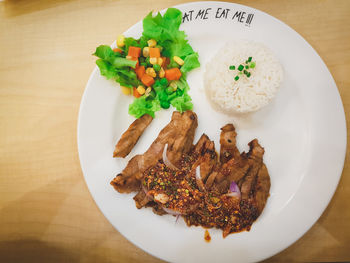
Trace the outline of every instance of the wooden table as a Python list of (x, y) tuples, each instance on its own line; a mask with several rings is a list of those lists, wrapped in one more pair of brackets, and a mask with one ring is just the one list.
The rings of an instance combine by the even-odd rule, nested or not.
[[(46, 1), (38, 0), (4, 0), (0, 4), (0, 262), (162, 262), (136, 247), (115, 230), (98, 209), (90, 195), (84, 181), (79, 162), (76, 142), (78, 110), (87, 79), (95, 66), (95, 59), (90, 55), (96, 46), (102, 43), (111, 43), (117, 35), (136, 23), (151, 9), (158, 10), (185, 2), (175, 0), (155, 1), (106, 1), (78, 0)], [(283, 21), (300, 33), (316, 50), (324, 60), (335, 80), (342, 98), (346, 114), (350, 115), (350, 1), (346, 0), (292, 0), (258, 0), (236, 1), (261, 10)], [(265, 262), (294, 261), (350, 261), (350, 167), (348, 146), (343, 174), (336, 192), (330, 204), (319, 220), (299, 241)], [(348, 115), (347, 126), (350, 127)]]

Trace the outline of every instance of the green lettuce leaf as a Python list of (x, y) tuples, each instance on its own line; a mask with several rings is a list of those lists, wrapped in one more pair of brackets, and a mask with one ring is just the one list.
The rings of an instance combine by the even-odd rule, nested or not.
[[(153, 17), (151, 12), (143, 19), (143, 31), (142, 35), (138, 40), (131, 37), (125, 38), (125, 46), (121, 48), (122, 52), (114, 52), (110, 46), (102, 45), (96, 48), (94, 55), (99, 58), (96, 62), (102, 75), (109, 79), (113, 79), (121, 85), (128, 87), (136, 87), (142, 83), (138, 79), (134, 70), (136, 66), (136, 61), (126, 59), (125, 57), (128, 53), (130, 46), (140, 47), (141, 49), (148, 45), (147, 41), (154, 38), (161, 49), (162, 55), (171, 59), (168, 68), (180, 66), (173, 60), (173, 56), (177, 56), (184, 60), (184, 63), (180, 69), (182, 73), (181, 79), (176, 82), (177, 88), (174, 92), (165, 78), (157, 79), (154, 85), (152, 86), (153, 90), (149, 95), (134, 99), (133, 103), (129, 105), (129, 114), (137, 118), (145, 114), (155, 117), (155, 112), (162, 108), (167, 109), (171, 105), (181, 112), (193, 109), (192, 99), (188, 93), (189, 87), (186, 81), (186, 76), (189, 71), (200, 66), (198, 55), (189, 44), (185, 32), (179, 29), (182, 21), (182, 14), (180, 10), (173, 8), (169, 8), (163, 16), (159, 13)], [(144, 58), (140, 57), (140, 63), (144, 63)]]
[(119, 57), (115, 57), (115, 58), (108, 60), (112, 65), (113, 66), (118, 69), (123, 69), (123, 67), (128, 67), (135, 68), (137, 63), (137, 61), (131, 60), (127, 60), (129, 59)]
[(190, 96), (187, 94), (187, 90), (186, 92), (184, 92), (182, 96), (178, 97), (175, 98), (170, 101), (171, 105), (176, 108), (179, 112), (183, 112), (187, 110), (191, 110), (193, 109), (193, 105), (191, 101), (192, 100)]
[(116, 52), (114, 52), (110, 46), (106, 45), (99, 45), (101, 46), (97, 47), (95, 52), (96, 53), (92, 54), (102, 59), (107, 59), (116, 57), (120, 57), (121, 55), (120, 53)]
[(102, 59), (98, 59), (96, 62), (96, 63), (100, 70), (101, 75), (104, 76), (108, 79), (115, 78), (117, 76), (117, 72), (116, 71), (111, 64), (106, 61)]
[(122, 69), (120, 70), (116, 69), (117, 75), (115, 79), (121, 86), (130, 87), (135, 87), (139, 85), (139, 80), (138, 80), (135, 72), (128, 69)]
[(135, 117), (136, 118), (138, 118), (144, 115), (144, 114), (148, 114), (154, 118), (155, 116), (155, 112), (160, 110), (161, 109), (159, 100), (156, 98), (152, 100), (147, 100), (147, 97), (143, 96), (142, 97), (134, 99), (133, 103), (129, 105), (129, 114)]
[(176, 93), (177, 96), (170, 101), (170, 104), (178, 110), (178, 111), (183, 112), (187, 110), (192, 110), (193, 108), (192, 100), (189, 94), (188, 95), (189, 87), (185, 78), (181, 76), (180, 80), (176, 81), (177, 88)]
[[(151, 12), (147, 15), (143, 21), (143, 36), (157, 40), (158, 44), (163, 47), (162, 55), (170, 58), (171, 62), (170, 65), (173, 65), (173, 57), (177, 56), (185, 60), (187, 56), (195, 54), (192, 48), (188, 43), (185, 32), (178, 30), (181, 24), (182, 18), (182, 14), (180, 10), (173, 8), (168, 8), (163, 17), (158, 13), (154, 18)], [(186, 72), (190, 70), (195, 65), (199, 65), (198, 54), (191, 57), (190, 60), (191, 65), (185, 68)]]
[(102, 45), (98, 47), (93, 55), (94, 55), (108, 62), (114, 67), (120, 69), (124, 67), (130, 67), (135, 68), (137, 62), (135, 61), (120, 57), (120, 53), (116, 52), (113, 51), (110, 46), (104, 45)]
[(125, 45), (123, 49), (127, 55), (130, 46), (140, 47), (142, 50), (145, 46), (149, 46), (148, 45), (147, 41), (150, 39), (144, 36), (143, 36), (139, 39), (135, 39), (131, 37), (125, 38), (124, 43)]
[(135, 72), (129, 68), (135, 68), (137, 61), (129, 60), (125, 58), (121, 57), (120, 53), (113, 51), (110, 46), (104, 45), (100, 45), (96, 50), (94, 55), (100, 58), (95, 62), (99, 68), (102, 75), (109, 79), (114, 79), (123, 86), (130, 87), (137, 86), (139, 83)]
[(159, 12), (154, 18), (151, 11), (144, 19), (143, 22), (143, 36), (157, 40), (158, 42), (162, 42), (166, 40), (175, 40), (180, 37), (180, 38), (184, 38), (185, 36), (184, 32), (179, 30), (182, 18), (182, 14), (180, 10), (173, 8), (168, 8), (163, 18)]
[(181, 71), (184, 73), (186, 73), (190, 71), (195, 68), (200, 67), (200, 64), (198, 60), (198, 53), (193, 53), (189, 55), (184, 59), (184, 64), (181, 68)]

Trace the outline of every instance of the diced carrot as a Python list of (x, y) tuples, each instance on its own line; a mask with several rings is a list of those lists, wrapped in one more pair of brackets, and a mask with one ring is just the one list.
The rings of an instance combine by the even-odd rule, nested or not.
[(137, 98), (141, 97), (141, 95), (134, 86), (133, 89), (133, 96)]
[(165, 78), (169, 81), (176, 80), (180, 79), (181, 75), (182, 75), (180, 70), (177, 68), (173, 68), (165, 70)]
[(143, 78), (142, 77), (145, 73), (145, 67), (143, 66), (138, 66), (140, 67), (136, 67), (135, 72), (138, 78), (139, 79)]
[(114, 48), (113, 51), (115, 52), (122, 53), (122, 50), (118, 48)]
[(160, 49), (158, 48), (154, 48), (150, 47), (149, 50), (150, 59), (151, 58), (156, 58), (160, 57)]
[(144, 74), (141, 78), (141, 82), (145, 85), (148, 86), (148, 87), (153, 85), (154, 83), (155, 82), (153, 77), (149, 76), (148, 74)]
[(138, 58), (140, 56), (141, 52), (141, 48), (139, 47), (130, 46), (128, 52), (128, 56), (130, 56), (134, 58)]

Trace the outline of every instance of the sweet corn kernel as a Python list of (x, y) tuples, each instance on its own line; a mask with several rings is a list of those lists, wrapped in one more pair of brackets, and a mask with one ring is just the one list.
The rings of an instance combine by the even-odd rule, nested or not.
[(160, 78), (164, 78), (165, 74), (165, 72), (163, 68), (162, 67), (159, 71), (159, 73), (158, 73)]
[(150, 64), (155, 65), (153, 64), (157, 64), (157, 58), (150, 58)]
[(131, 60), (132, 60), (132, 57), (130, 56), (126, 56), (126, 59)]
[(181, 66), (185, 63), (184, 62), (180, 57), (176, 56), (174, 56), (173, 59), (175, 62)]
[(175, 62), (181, 66), (185, 63), (180, 57), (176, 56), (174, 56), (173, 59)]
[(143, 50), (143, 55), (144, 57), (148, 57), (149, 55), (149, 47), (144, 47)]
[(124, 35), (119, 35), (117, 38), (117, 46), (120, 47), (124, 47), (125, 45), (124, 40), (125, 42), (125, 38)]
[(121, 86), (122, 93), (126, 95), (130, 95), (131, 93), (131, 88), (123, 86)]
[(156, 73), (154, 69), (150, 67), (148, 68), (147, 68), (145, 72), (146, 72), (146, 74), (154, 78), (156, 77)]
[(173, 88), (173, 91), (176, 91), (177, 89), (177, 85), (174, 81), (170, 83), (169, 86)]
[(155, 47), (157, 44), (156, 40), (152, 39), (151, 39), (147, 41), (149, 47)]
[(157, 64), (161, 66), (162, 66), (163, 62), (163, 60), (160, 56), (157, 60)]
[(145, 92), (145, 95), (148, 96), (152, 90), (152, 88), (150, 87), (148, 87)]
[(137, 88), (138, 93), (141, 95), (145, 94), (145, 88), (141, 85), (140, 84)]

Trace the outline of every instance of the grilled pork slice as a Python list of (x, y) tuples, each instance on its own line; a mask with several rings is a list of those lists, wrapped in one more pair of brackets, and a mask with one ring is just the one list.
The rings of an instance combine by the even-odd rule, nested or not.
[(260, 216), (266, 204), (268, 196), (269, 198), (269, 193), (271, 184), (270, 181), (270, 177), (268, 173), (267, 167), (263, 164), (257, 175), (257, 180), (254, 191), (254, 200)]
[(140, 181), (143, 175), (143, 172), (150, 167), (155, 165), (162, 158), (162, 154), (165, 144), (168, 144), (167, 153), (167, 157), (175, 166), (184, 153), (188, 153), (192, 146), (195, 131), (198, 125), (196, 113), (189, 111), (183, 112), (185, 113), (174, 112), (171, 121), (167, 126), (163, 128), (156, 139), (144, 154), (134, 156), (129, 162), (123, 171), (119, 174), (111, 181), (111, 185), (120, 193), (127, 193), (140, 190)]
[(265, 206), (267, 199), (269, 195), (270, 185), (270, 177), (267, 170), (266, 166), (263, 162), (263, 158), (264, 150), (259, 144), (257, 138), (249, 143), (250, 149), (249, 153), (245, 155), (250, 166), (250, 168), (246, 176), (239, 181), (241, 188), (242, 200), (247, 203), (248, 203), (254, 207), (256, 211), (256, 218), (260, 215)]
[(204, 182), (217, 164), (217, 154), (215, 150), (215, 146), (214, 142), (210, 140), (208, 136), (206, 134), (202, 134), (202, 135), (195, 146), (194, 147), (193, 154), (197, 154), (197, 161), (193, 164), (192, 169), (194, 169), (198, 166), (200, 166), (200, 170), (201, 180)]
[(251, 190), (255, 183), (257, 174), (263, 163), (263, 158), (264, 150), (259, 144), (257, 139), (255, 139), (249, 143), (250, 149), (249, 153), (243, 153), (236, 157), (234, 157), (225, 163), (221, 165), (221, 166), (215, 180), (214, 186), (218, 192), (224, 193), (228, 191), (230, 183), (233, 181), (237, 183), (241, 189), (242, 195), (242, 199), (247, 199)]
[(227, 124), (221, 128), (220, 141), (220, 165), (216, 168), (217, 172), (208, 177), (208, 187), (214, 186), (215, 190), (222, 193), (226, 193), (232, 181), (238, 182), (242, 178), (245, 176), (249, 168), (249, 165), (243, 155), (242, 156), (236, 146), (236, 138), (237, 134), (233, 125), (234, 124)]
[(231, 124), (227, 124), (221, 128), (220, 141), (220, 161), (222, 164), (225, 163), (231, 159), (234, 158), (236, 159), (240, 157), (240, 153), (236, 146), (236, 138), (237, 134), (235, 131), (235, 127)]
[(145, 193), (144, 189), (140, 189), (138, 193), (135, 195), (133, 199), (135, 200), (136, 207), (139, 209), (143, 207), (147, 204), (153, 200), (153, 198)]
[(129, 127), (122, 135), (120, 139), (116, 145), (114, 150), (113, 157), (121, 157), (123, 158), (127, 156), (131, 151), (137, 142), (144, 131), (152, 121), (153, 119), (150, 115), (146, 114), (141, 117), (135, 120)]
[(250, 197), (253, 189), (254, 189), (256, 182), (256, 178), (259, 171), (262, 166), (263, 162), (263, 158), (264, 150), (259, 144), (257, 139), (255, 139), (249, 143), (250, 149), (250, 150), (247, 154), (243, 153), (242, 155), (244, 155), (249, 165), (249, 169), (245, 177), (241, 179), (243, 181), (239, 181), (240, 186), (241, 184), (241, 189), (242, 199), (247, 201)]

